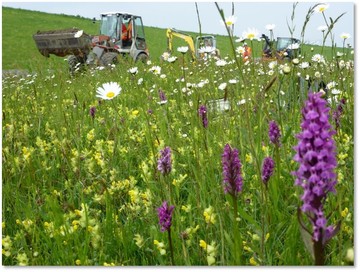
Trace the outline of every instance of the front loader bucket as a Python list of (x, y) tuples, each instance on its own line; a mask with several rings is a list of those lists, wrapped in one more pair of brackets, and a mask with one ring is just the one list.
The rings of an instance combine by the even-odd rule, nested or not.
[(87, 34), (83, 33), (83, 31), (75, 28), (67, 29), (47, 31), (38, 31), (33, 37), (39, 51), (43, 56), (47, 57), (51, 54), (62, 57), (69, 55), (73, 55), (83, 57), (89, 53), (91, 49), (91, 37)]

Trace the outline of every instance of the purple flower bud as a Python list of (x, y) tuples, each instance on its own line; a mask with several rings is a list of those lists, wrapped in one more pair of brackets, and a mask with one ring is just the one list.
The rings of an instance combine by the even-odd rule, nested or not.
[(160, 102), (162, 103), (167, 102), (167, 99), (165, 94), (163, 90), (159, 89), (158, 93), (159, 93)]
[(343, 107), (346, 103), (346, 102), (345, 98), (342, 98), (336, 109), (333, 113), (333, 118), (335, 121), (335, 129), (338, 130), (340, 126), (340, 118), (343, 113)]
[(172, 168), (171, 154), (171, 150), (170, 147), (165, 147), (164, 149), (160, 151), (160, 157), (158, 160), (158, 164), (157, 169), (164, 175), (165, 175), (169, 174)]
[(329, 122), (329, 108), (326, 107), (326, 101), (321, 97), (321, 93), (309, 93), (308, 98), (302, 111), (303, 119), (301, 125), (302, 131), (297, 135), (298, 145), (294, 147), (296, 154), (293, 159), (299, 163), (299, 169), (292, 173), (296, 178), (295, 185), (302, 187), (304, 192), (301, 198), (303, 202), (302, 211), (306, 213), (312, 224), (313, 228), (313, 240), (325, 242), (331, 238), (335, 234), (332, 226), (326, 227), (327, 222), (326, 218), (323, 214), (323, 205), (329, 192), (335, 193), (336, 175), (333, 171), (337, 164), (336, 160), (335, 143), (332, 137), (335, 133)]
[(95, 118), (96, 108), (95, 106), (92, 106), (89, 111), (90, 116), (93, 118)]
[(262, 180), (264, 184), (267, 184), (270, 178), (273, 174), (274, 168), (274, 164), (275, 166), (273, 159), (270, 157), (266, 157), (263, 162), (262, 171)]
[(174, 209), (174, 205), (169, 207), (167, 202), (165, 200), (162, 205), (156, 210), (158, 211), (159, 223), (161, 227), (161, 231), (163, 232), (169, 230), (171, 226), (172, 222), (172, 213)]
[(198, 113), (202, 121), (204, 128), (207, 128), (208, 126), (207, 111), (207, 109), (205, 105), (201, 105), (199, 108)]
[(280, 130), (278, 124), (274, 121), (270, 121), (269, 124), (269, 136), (270, 140), (274, 145), (279, 146), (280, 146), (280, 137), (281, 135)]
[(243, 179), (241, 175), (241, 168), (242, 166), (239, 157), (237, 148), (232, 149), (229, 144), (226, 144), (222, 157), (223, 174), (223, 178), (224, 192), (232, 195), (237, 196), (238, 193), (242, 191)]

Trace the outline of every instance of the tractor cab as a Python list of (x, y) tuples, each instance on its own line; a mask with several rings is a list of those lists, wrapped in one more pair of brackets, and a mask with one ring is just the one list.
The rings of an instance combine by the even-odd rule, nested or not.
[(276, 47), (276, 51), (279, 52), (286, 52), (289, 59), (294, 59), (292, 58), (296, 57), (295, 50), (299, 49), (300, 41), (299, 39), (287, 37), (278, 37), (277, 40)]
[(286, 59), (292, 59), (296, 57), (297, 53), (300, 53), (300, 40), (295, 38), (287, 37), (277, 37), (277, 40), (270, 40), (266, 35), (262, 34), (262, 38), (265, 40), (265, 44), (263, 50), (263, 59), (277, 59), (281, 60)]
[(146, 43), (145, 34), (141, 16), (138, 16), (126, 13), (114, 12), (109, 12), (107, 13), (102, 13), (101, 16), (100, 34), (99, 37), (107, 37), (111, 46), (113, 46), (119, 53), (126, 54), (130, 53), (130, 54), (136, 61), (139, 57), (148, 58), (148, 51)]
[(197, 59), (199, 59), (203, 58), (205, 53), (208, 54), (213, 54), (218, 56), (220, 55), (219, 51), (216, 46), (216, 39), (214, 36), (210, 35), (207, 35), (203, 36), (197, 36), (196, 39), (195, 43), (196, 55)]

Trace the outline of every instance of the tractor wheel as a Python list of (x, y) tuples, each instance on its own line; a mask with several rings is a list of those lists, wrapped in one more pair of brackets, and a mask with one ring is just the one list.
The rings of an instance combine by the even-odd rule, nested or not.
[(113, 64), (118, 64), (119, 62), (118, 58), (119, 54), (114, 52), (106, 52), (101, 59), (101, 64), (106, 67)]
[(70, 74), (73, 75), (78, 71), (80, 71), (83, 67), (84, 63), (83, 59), (79, 58), (74, 55), (71, 55), (67, 58), (69, 69)]
[(146, 63), (146, 62), (148, 59), (149, 58), (147, 54), (143, 53), (140, 53), (136, 58), (136, 62), (140, 61), (144, 63)]

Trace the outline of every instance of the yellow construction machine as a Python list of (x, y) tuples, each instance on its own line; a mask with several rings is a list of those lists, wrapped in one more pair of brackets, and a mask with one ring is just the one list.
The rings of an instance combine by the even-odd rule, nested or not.
[(188, 46), (193, 60), (198, 60), (206, 58), (209, 55), (214, 55), (220, 58), (220, 51), (216, 47), (216, 38), (211, 35), (202, 35), (196, 37), (195, 42), (192, 36), (188, 34), (173, 28), (169, 28), (166, 32), (167, 40), (168, 52), (171, 53), (173, 49), (173, 37), (177, 37), (184, 40)]

